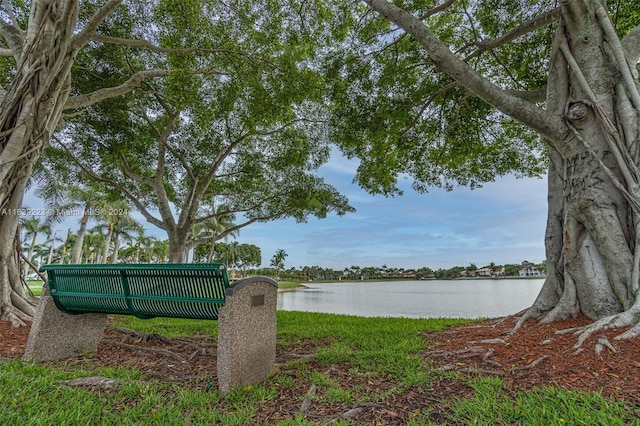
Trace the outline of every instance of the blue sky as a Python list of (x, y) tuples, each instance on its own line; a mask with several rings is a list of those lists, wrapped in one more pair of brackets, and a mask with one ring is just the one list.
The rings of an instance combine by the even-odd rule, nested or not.
[(391, 198), (369, 195), (352, 182), (357, 162), (335, 155), (331, 161), (320, 169), (320, 174), (348, 197), (356, 212), (340, 217), (333, 215), (324, 219), (311, 218), (306, 224), (288, 220), (252, 225), (240, 231), (238, 242), (256, 244), (262, 249), (263, 264), (268, 265), (276, 249), (284, 249), (288, 255), (285, 261), (286, 268), (316, 265), (327, 268), (343, 269), (352, 265), (415, 268), (426, 266), (434, 269), (468, 265), (473, 262), (479, 267), (489, 264), (521, 263), (524, 259), (536, 263), (544, 260), (544, 236), (546, 217), (546, 179), (518, 179), (508, 176), (473, 191), (466, 188), (457, 188), (450, 192), (434, 189), (426, 194), (419, 194), (410, 189), (410, 181), (403, 181), (400, 185), (405, 192), (403, 196)]
[[(284, 267), (318, 266), (340, 270), (350, 266), (383, 266), (402, 268), (417, 268), (425, 266), (434, 269), (464, 266), (474, 263), (479, 267), (490, 264), (520, 263), (525, 260), (537, 263), (544, 260), (544, 233), (546, 217), (546, 179), (518, 179), (508, 176), (473, 191), (466, 188), (457, 188), (450, 192), (434, 189), (426, 194), (418, 194), (410, 188), (410, 179), (399, 184), (406, 193), (402, 196), (390, 198), (369, 195), (352, 182), (358, 162), (336, 155), (319, 170), (319, 174), (348, 197), (356, 212), (340, 217), (332, 215), (324, 219), (310, 218), (306, 224), (289, 220), (252, 224), (240, 231), (237, 241), (260, 246), (264, 266), (268, 266), (275, 251), (282, 248), (288, 254)], [(149, 234), (166, 240), (166, 233), (147, 223), (139, 213), (132, 212), (132, 216), (145, 225)], [(71, 217), (58, 226), (58, 236), (66, 235), (67, 229), (77, 230), (80, 217)], [(39, 208), (43, 204), (28, 193), (24, 205), (31, 208)]]

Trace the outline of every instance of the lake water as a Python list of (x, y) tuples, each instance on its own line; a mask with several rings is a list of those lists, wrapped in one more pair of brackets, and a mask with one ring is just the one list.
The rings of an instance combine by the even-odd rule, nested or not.
[(543, 279), (475, 279), (471, 280), (440, 280), (377, 282), (346, 282), (321, 284), (305, 283), (307, 288), (278, 293), (278, 309), (292, 311), (300, 311), (345, 314), (369, 317), (379, 316), (388, 317), (431, 318), (444, 317), (457, 318), (500, 317), (516, 313), (530, 306), (535, 299), (543, 284)]

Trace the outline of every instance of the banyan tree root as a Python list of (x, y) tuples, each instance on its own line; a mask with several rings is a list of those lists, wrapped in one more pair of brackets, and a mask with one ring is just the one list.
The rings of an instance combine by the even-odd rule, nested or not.
[(178, 360), (183, 363), (189, 364), (188, 360), (181, 356), (169, 350), (160, 348), (150, 348), (118, 342), (104, 339), (100, 342), (106, 344), (113, 346), (115, 346), (134, 351), (145, 352), (149, 352), (166, 356), (174, 358)]

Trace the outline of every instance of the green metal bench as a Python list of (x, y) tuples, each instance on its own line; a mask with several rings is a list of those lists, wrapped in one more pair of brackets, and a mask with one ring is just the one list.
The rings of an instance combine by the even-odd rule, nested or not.
[(225, 265), (221, 264), (140, 264), (128, 265), (121, 265), (45, 265), (40, 270), (48, 274), (48, 287), (55, 304), (60, 311), (69, 314), (100, 313), (132, 315), (144, 319), (156, 317), (170, 317), (217, 320), (219, 309), (225, 304), (225, 291), (230, 286)]
[(108, 314), (134, 315), (140, 318), (171, 317), (217, 320), (217, 372), (219, 388), (223, 393), (264, 380), (275, 365), (277, 320), (277, 283), (271, 278), (255, 276), (236, 281), (230, 285), (225, 266), (221, 264), (164, 264), (104, 265), (44, 265), (40, 270), (48, 274), (48, 284), (43, 290), (31, 328), (23, 359), (40, 362), (54, 360), (96, 351), (107, 323)]

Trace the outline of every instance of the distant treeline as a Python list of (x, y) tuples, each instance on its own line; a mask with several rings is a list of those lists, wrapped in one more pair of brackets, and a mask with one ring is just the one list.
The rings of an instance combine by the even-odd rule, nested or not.
[[(466, 267), (457, 266), (447, 269), (441, 269), (434, 270), (428, 267), (416, 269), (395, 268), (384, 265), (377, 267), (365, 267), (353, 266), (340, 270), (315, 266), (310, 266), (285, 268), (279, 272), (280, 279), (305, 281), (314, 280), (354, 280), (377, 279), (451, 279), (463, 277), (488, 277), (534, 275), (546, 275), (546, 262), (535, 264), (524, 260), (521, 264), (512, 264), (498, 265), (494, 263), (481, 267), (472, 263)], [(245, 271), (251, 273), (270, 276), (275, 276), (277, 271), (273, 268), (258, 268), (260, 269)]]

